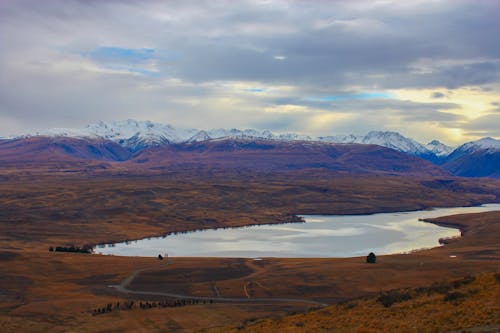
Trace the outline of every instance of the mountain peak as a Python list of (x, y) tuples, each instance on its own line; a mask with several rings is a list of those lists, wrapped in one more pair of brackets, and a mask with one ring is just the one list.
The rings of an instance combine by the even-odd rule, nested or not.
[(437, 156), (440, 157), (444, 157), (449, 155), (454, 149), (455, 148), (446, 145), (437, 140), (432, 140), (432, 141), (428, 143), (425, 147)]
[(459, 150), (500, 150), (500, 140), (495, 139), (491, 137), (485, 137), (478, 140), (469, 142), (464, 144), (458, 148), (456, 149)]
[[(207, 130), (177, 128), (169, 124), (163, 124), (150, 121), (142, 121), (131, 119), (117, 121), (99, 121), (79, 129), (57, 128), (37, 132), (33, 135), (25, 135), (30, 136), (72, 137), (101, 139), (113, 141), (132, 151), (136, 151), (146, 147), (185, 142), (197, 142), (225, 138), (249, 140), (255, 139), (285, 141), (316, 141), (334, 143), (344, 143), (373, 144), (382, 146), (412, 155), (419, 156), (431, 160), (440, 159), (452, 153), (452, 148), (436, 140), (431, 141), (427, 145), (423, 145), (394, 131), (370, 131), (365, 136), (353, 135), (333, 135), (316, 137), (295, 133), (285, 133), (277, 134), (267, 130), (246, 129), (242, 130), (236, 128), (226, 129), (222, 128)], [(471, 147), (498, 147), (498, 140), (491, 138), (484, 138), (469, 144)]]

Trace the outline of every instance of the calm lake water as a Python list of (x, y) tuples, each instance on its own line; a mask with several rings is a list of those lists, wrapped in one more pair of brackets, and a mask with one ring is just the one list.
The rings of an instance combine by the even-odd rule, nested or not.
[(414, 250), (439, 246), (438, 238), (461, 236), (458, 229), (441, 227), (420, 221), (419, 219), (466, 213), (471, 213), (500, 210), (500, 204), (489, 204), (475, 207), (440, 208), (431, 210), (365, 215), (303, 215), (307, 223), (295, 223), (253, 226), (227, 229), (214, 229), (191, 232), (116, 244), (100, 245), (94, 251), (98, 253), (125, 256), (155, 256), (168, 253), (169, 256), (216, 257), (240, 257), (247, 258), (268, 257), (295, 258), (318, 257), (343, 257), (364, 256), (372, 251), (377, 254), (391, 254), (408, 252)]

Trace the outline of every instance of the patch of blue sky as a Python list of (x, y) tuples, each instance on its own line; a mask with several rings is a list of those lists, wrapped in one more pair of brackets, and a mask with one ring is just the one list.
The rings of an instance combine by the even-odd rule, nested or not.
[(267, 90), (268, 89), (260, 88), (246, 88), (248, 89), (244, 89), (244, 91), (258, 93), (262, 92), (266, 92)]
[(155, 57), (155, 50), (151, 48), (142, 48), (136, 49), (106, 46), (102, 46), (97, 48), (90, 52), (83, 54), (95, 60), (105, 62), (115, 62), (138, 63), (142, 63), (152, 59)]
[(106, 65), (108, 66), (103, 66), (103, 68), (119, 71), (128, 72), (132, 74), (139, 74), (150, 77), (160, 77), (161, 73), (160, 72), (148, 70), (143, 68), (135, 67), (120, 66), (114, 65)]
[(337, 101), (354, 100), (377, 99), (384, 99), (393, 98), (392, 94), (383, 92), (369, 92), (365, 93), (350, 94), (340, 95), (336, 95), (320, 97), (307, 97), (303, 99), (309, 101), (326, 102)]

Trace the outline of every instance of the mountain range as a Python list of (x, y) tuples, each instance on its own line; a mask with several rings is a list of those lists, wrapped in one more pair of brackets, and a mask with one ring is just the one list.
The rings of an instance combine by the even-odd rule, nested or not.
[[(298, 153), (302, 156), (309, 155), (310, 166), (333, 168), (329, 161), (321, 160), (319, 152), (311, 147), (335, 147), (348, 146), (350, 150), (374, 155), (358, 146), (373, 146), (384, 147), (404, 154), (390, 157), (401, 160), (403, 155), (421, 158), (429, 161), (454, 175), (467, 177), (486, 176), (500, 178), (500, 140), (485, 138), (464, 144), (455, 149), (436, 140), (424, 145), (410, 138), (405, 137), (396, 132), (382, 131), (372, 131), (363, 136), (355, 135), (341, 135), (314, 137), (293, 133), (276, 134), (268, 130), (240, 129), (217, 129), (207, 130), (187, 129), (146, 121), (124, 120), (126, 121), (100, 122), (79, 129), (57, 128), (0, 139), (0, 162), (7, 162), (17, 158), (26, 161), (30, 159), (30, 152), (46, 152), (49, 160), (58, 156), (60, 160), (65, 156), (69, 158), (114, 161), (132, 161), (145, 160), (144, 156), (148, 156), (146, 164), (171, 164), (173, 155), (177, 156), (177, 162), (182, 164), (183, 159), (196, 160), (202, 164), (210, 159), (199, 159), (201, 150), (205, 156), (219, 156), (217, 160), (225, 160), (228, 165), (233, 163), (230, 154), (220, 155), (223, 150), (238, 151), (239, 158), (254, 164), (266, 154), (267, 166), (289, 168), (294, 163), (277, 163), (280, 156), (289, 162), (295, 158), (289, 152)], [(198, 151), (197, 158), (189, 158), (180, 151), (191, 152)], [(152, 158), (153, 151), (160, 154), (163, 158)], [(387, 152), (378, 150), (378, 153), (387, 157)], [(308, 163), (298, 163), (305, 168)], [(277, 155), (274, 159), (267, 153)], [(347, 154), (344, 147), (341, 154)], [(343, 166), (349, 168), (347, 164)]]
[(313, 141), (333, 143), (340, 143), (375, 144), (416, 156), (426, 156), (430, 158), (446, 156), (454, 149), (435, 140), (426, 145), (421, 144), (396, 132), (382, 131), (371, 131), (366, 136), (348, 135), (325, 136), (315, 137), (293, 133), (276, 134), (268, 130), (241, 129), (225, 129), (221, 128), (208, 130), (186, 129), (148, 121), (128, 120), (124, 121), (100, 122), (79, 129), (63, 128), (56, 128), (24, 134), (13, 138), (41, 136), (86, 138), (101, 139), (113, 141), (134, 152), (148, 147), (190, 142), (198, 142), (216, 139), (233, 138), (253, 140), (296, 141)]

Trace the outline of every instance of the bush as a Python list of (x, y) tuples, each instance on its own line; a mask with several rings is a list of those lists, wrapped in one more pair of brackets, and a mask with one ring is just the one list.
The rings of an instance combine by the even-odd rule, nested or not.
[(456, 292), (455, 290), (455, 292), (451, 292), (446, 294), (443, 300), (446, 302), (451, 302), (460, 300), (466, 298), (466, 294), (460, 292)]
[(366, 263), (376, 263), (376, 255), (372, 252), (370, 252), (366, 259)]
[(458, 288), (464, 285), (467, 285), (475, 281), (475, 277), (474, 277), (470, 275), (468, 276), (466, 276), (458, 280), (456, 280), (452, 282), (453, 288)]
[(395, 303), (406, 301), (411, 299), (412, 297), (409, 292), (395, 291), (391, 291), (381, 295), (377, 298), (377, 301), (383, 305), (385, 307), (389, 307)]
[(92, 247), (89, 246), (77, 247), (73, 245), (68, 247), (59, 246), (55, 247), (54, 251), (60, 252), (64, 252), (83, 253), (92, 253)]

